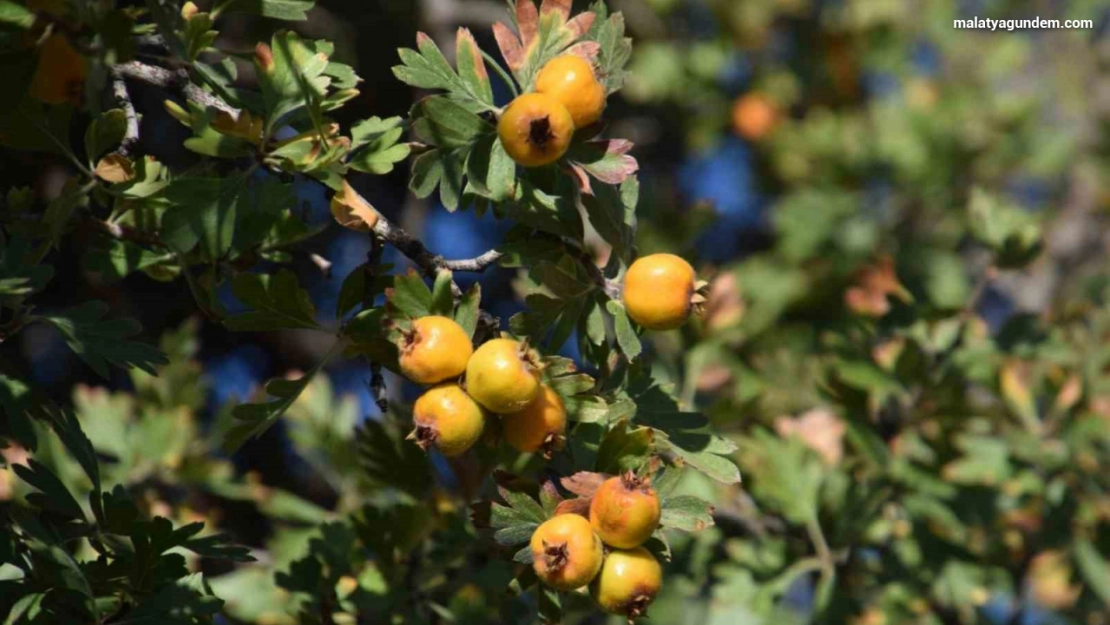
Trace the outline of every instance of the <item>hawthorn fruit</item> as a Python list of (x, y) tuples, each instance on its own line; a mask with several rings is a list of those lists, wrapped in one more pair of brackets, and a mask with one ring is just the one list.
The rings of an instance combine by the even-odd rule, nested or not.
[(660, 590), (662, 581), (662, 570), (657, 560), (643, 546), (628, 550), (615, 550), (609, 553), (604, 562), (601, 570), (591, 585), (591, 595), (597, 604), (608, 613), (625, 616), (631, 620), (645, 615), (648, 607)]
[(530, 541), (534, 570), (541, 581), (552, 589), (567, 591), (586, 586), (595, 578), (602, 566), (603, 554), (603, 545), (585, 518), (576, 514), (560, 514), (542, 523), (534, 532)]
[(581, 57), (569, 54), (556, 57), (543, 66), (536, 78), (536, 92), (550, 96), (566, 107), (572, 118), (576, 128), (582, 128), (597, 122), (601, 117), (606, 105), (605, 89), (597, 79), (590, 63)]
[(514, 340), (502, 338), (489, 341), (475, 350), (466, 367), (466, 381), (467, 391), (473, 399), (490, 411), (501, 415), (519, 412), (527, 407), (539, 395), (540, 387), (538, 357), (526, 345)]
[(498, 135), (506, 151), (513, 160), (525, 167), (539, 167), (557, 161), (566, 153), (575, 129), (574, 121), (568, 109), (553, 97), (538, 93), (530, 93), (518, 97), (506, 107), (498, 123)]
[(448, 457), (456, 457), (466, 452), (478, 441), (484, 430), (486, 418), (486, 411), (470, 398), (457, 383), (443, 383), (425, 392), (415, 403), (413, 413), (415, 428), (409, 436), (425, 451), (433, 447)]
[(660, 502), (656, 492), (651, 488), (649, 479), (636, 477), (631, 471), (623, 475), (611, 478), (602, 483), (591, 501), (589, 514), (591, 525), (605, 543), (611, 547), (629, 549), (643, 544), (652, 534), (658, 526), (661, 514)]
[(403, 332), (400, 345), (399, 366), (405, 376), (416, 383), (430, 385), (461, 376), (466, 370), (467, 364), (473, 353), (473, 347), (470, 338), (460, 325), (453, 320), (443, 316), (426, 316), (415, 320), (410, 329)]
[(668, 330), (678, 328), (686, 322), (695, 303), (696, 273), (689, 263), (680, 257), (672, 254), (655, 254), (639, 258), (631, 265), (624, 278), (623, 300), (630, 318), (643, 327), (653, 330)]
[(566, 409), (562, 398), (550, 386), (542, 385), (541, 390), (533, 402), (519, 412), (503, 415), (502, 428), (505, 439), (512, 447), (522, 452), (534, 452), (541, 451), (545, 457), (550, 458), (553, 453), (563, 448), (566, 441), (565, 433), (566, 427)]

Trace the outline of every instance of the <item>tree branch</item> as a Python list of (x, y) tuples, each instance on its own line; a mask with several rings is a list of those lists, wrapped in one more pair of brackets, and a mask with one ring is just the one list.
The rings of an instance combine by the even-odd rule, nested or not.
[(209, 93), (199, 86), (192, 82), (187, 70), (181, 69), (174, 71), (136, 61), (132, 61), (113, 66), (113, 72), (124, 78), (163, 88), (178, 93), (185, 98), (206, 107), (212, 107), (227, 113), (237, 120), (240, 110), (233, 107), (217, 96)]
[(163, 249), (167, 248), (166, 244), (156, 234), (136, 229), (129, 226), (109, 222), (92, 217), (81, 220), (81, 226), (106, 235), (114, 239), (142, 244)]
[(139, 120), (122, 74), (115, 68), (111, 69), (113, 97), (125, 114), (126, 120), (126, 129), (124, 137), (117, 151), (120, 155), (127, 157), (138, 143), (139, 139)]

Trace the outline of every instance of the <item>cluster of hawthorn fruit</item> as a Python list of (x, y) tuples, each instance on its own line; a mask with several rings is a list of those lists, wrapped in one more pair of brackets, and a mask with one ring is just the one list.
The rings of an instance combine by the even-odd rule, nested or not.
[[(499, 415), (502, 438), (521, 453), (540, 453), (549, 458), (566, 444), (567, 411), (561, 395), (541, 380), (542, 362), (538, 351), (505, 335), (474, 348), (468, 335), (456, 321), (439, 315), (417, 318), (399, 337), (399, 368), (411, 381), (432, 386), (413, 405), (414, 430), (409, 438), (426, 450), (434, 448), (451, 458), (465, 453), (480, 440), (492, 415)], [(661, 514), (660, 502), (648, 479), (630, 472), (603, 481), (590, 501), (588, 517), (577, 513), (560, 513), (538, 526), (530, 540), (534, 572), (545, 585), (559, 591), (577, 591), (587, 587), (601, 609), (633, 619), (642, 615), (661, 587), (662, 567), (643, 545), (657, 529)], [(536, 76), (535, 91), (515, 98), (500, 114), (498, 135), (509, 156), (524, 167), (537, 167), (556, 162), (566, 153), (575, 130), (598, 122), (605, 107), (606, 93), (588, 61), (575, 55), (562, 55), (548, 62)], [(643, 328), (667, 331), (681, 326), (704, 299), (694, 269), (682, 258), (669, 254), (654, 254), (637, 259), (624, 275), (622, 297), (628, 316)]]

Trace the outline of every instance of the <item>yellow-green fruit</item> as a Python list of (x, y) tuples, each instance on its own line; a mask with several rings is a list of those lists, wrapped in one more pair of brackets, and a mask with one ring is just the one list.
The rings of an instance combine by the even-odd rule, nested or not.
[(649, 538), (658, 526), (661, 514), (660, 502), (648, 479), (640, 479), (630, 472), (620, 476), (611, 478), (602, 483), (596, 492), (590, 504), (590, 523), (605, 544), (615, 548), (628, 549), (641, 545)]
[(692, 309), (696, 278), (695, 270), (683, 258), (670, 254), (657, 254), (643, 257), (634, 262), (627, 272), (624, 281), (623, 300), (630, 318), (643, 327), (654, 330), (667, 330), (676, 328), (685, 323)]
[(590, 63), (581, 57), (573, 55), (563, 55), (553, 59), (544, 65), (536, 79), (536, 92), (551, 96), (565, 106), (573, 119), (576, 128), (582, 128), (596, 122), (601, 118), (606, 102), (605, 89), (597, 79)]
[(548, 586), (557, 590), (568, 591), (586, 586), (593, 580), (602, 566), (603, 546), (585, 518), (576, 514), (560, 514), (542, 523), (533, 533), (530, 543), (533, 559), (533, 567), (539, 579)]
[(466, 378), (467, 392), (480, 404), (494, 413), (503, 414), (515, 413), (527, 407), (539, 393), (540, 383), (534, 354), (519, 342), (509, 339), (494, 339), (480, 346), (471, 357), (466, 368)]
[(473, 347), (469, 336), (454, 320), (440, 316), (427, 316), (415, 320), (410, 330), (403, 333), (400, 347), (399, 364), (402, 373), (412, 381), (422, 384), (435, 384), (462, 375), (473, 352)]
[(433, 446), (446, 456), (453, 457), (463, 454), (478, 441), (484, 429), (486, 417), (486, 412), (456, 383), (445, 383), (432, 388), (423, 394), (415, 403), (413, 413), (415, 428), (409, 438), (415, 440), (425, 451)]
[(547, 457), (565, 446), (566, 412), (563, 400), (553, 389), (546, 385), (541, 385), (541, 390), (533, 402), (519, 412), (504, 415), (502, 427), (505, 440), (516, 449), (523, 452), (534, 452), (541, 451)]
[(591, 586), (591, 596), (604, 611), (633, 619), (645, 615), (647, 608), (661, 589), (662, 575), (661, 567), (655, 558), (644, 548), (639, 547), (631, 550), (614, 550), (607, 556), (600, 572)]
[(573, 118), (564, 106), (552, 97), (537, 93), (530, 93), (518, 97), (511, 102), (502, 114), (498, 124), (498, 132), (502, 145), (513, 160), (525, 167), (537, 167), (555, 162), (566, 153), (575, 129)]

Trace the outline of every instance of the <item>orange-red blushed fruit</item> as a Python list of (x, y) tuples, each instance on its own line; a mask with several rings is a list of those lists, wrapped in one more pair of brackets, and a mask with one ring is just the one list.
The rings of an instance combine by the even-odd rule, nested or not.
[(555, 162), (566, 153), (575, 129), (573, 118), (565, 106), (552, 97), (537, 93), (530, 93), (518, 97), (511, 102), (502, 114), (498, 124), (498, 134), (504, 148), (511, 158), (524, 167), (537, 167)]
[(466, 378), (467, 392), (480, 404), (492, 412), (503, 415), (524, 410), (536, 397), (540, 390), (537, 359), (534, 353), (521, 343), (511, 339), (500, 338), (486, 342), (476, 350), (466, 366)]
[(606, 558), (602, 568), (591, 586), (591, 596), (605, 612), (625, 616), (631, 620), (645, 615), (648, 607), (660, 590), (662, 581), (662, 570), (657, 560), (642, 546), (631, 550), (613, 550)]
[(478, 441), (484, 429), (486, 417), (485, 411), (467, 395), (459, 385), (452, 383), (445, 383), (428, 390), (416, 401), (413, 411), (413, 418), (416, 427), (409, 437), (414, 440), (425, 450), (434, 447), (446, 456), (453, 457), (463, 454)]
[(544, 584), (557, 590), (569, 591), (586, 586), (593, 580), (602, 566), (603, 546), (585, 518), (576, 514), (562, 514), (545, 521), (533, 533), (530, 542), (533, 559), (533, 567), (537, 575)]
[(39, 58), (29, 90), (30, 96), (47, 104), (57, 105), (66, 103), (78, 105), (88, 74), (87, 60), (74, 49), (66, 37), (59, 34), (52, 34), (42, 45), (39, 51)]
[(403, 333), (400, 346), (399, 365), (402, 373), (411, 380), (420, 384), (435, 384), (462, 375), (473, 352), (472, 344), (469, 336), (454, 320), (440, 316), (427, 316), (415, 320), (410, 329)]
[(590, 63), (581, 57), (573, 55), (563, 55), (555, 58), (544, 65), (537, 76), (535, 86), (537, 92), (551, 96), (565, 106), (572, 118), (576, 129), (591, 125), (600, 119), (605, 107), (606, 97), (604, 88), (597, 79)]
[(560, 450), (565, 445), (566, 411), (562, 398), (550, 386), (542, 385), (539, 393), (534, 401), (521, 411), (504, 415), (502, 422), (502, 430), (506, 441), (517, 450), (523, 452), (532, 452), (541, 451), (548, 459), (553, 452)]
[(605, 544), (615, 548), (628, 549), (642, 545), (652, 534), (658, 526), (661, 514), (660, 502), (648, 479), (639, 478), (630, 472), (620, 476), (611, 478), (602, 483), (596, 492), (590, 506), (590, 523)]
[(748, 94), (738, 98), (734, 103), (731, 114), (733, 130), (740, 136), (750, 141), (758, 141), (768, 136), (776, 124), (778, 117), (778, 111), (774, 104), (764, 96), (756, 94)]
[(676, 328), (685, 323), (693, 307), (696, 278), (695, 270), (683, 258), (670, 254), (655, 254), (639, 258), (631, 265), (624, 278), (623, 300), (630, 318), (645, 328), (655, 330), (667, 330)]

